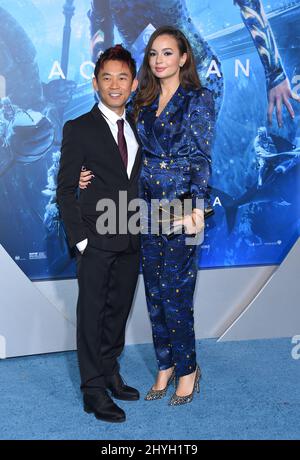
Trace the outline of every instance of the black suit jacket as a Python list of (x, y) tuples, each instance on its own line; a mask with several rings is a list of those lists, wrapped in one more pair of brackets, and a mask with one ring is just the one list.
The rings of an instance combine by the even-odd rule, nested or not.
[[(60, 165), (58, 176), (57, 195), (57, 200), (68, 238), (71, 247), (88, 237), (90, 245), (104, 250), (119, 251), (125, 250), (128, 246), (130, 241), (136, 250), (139, 246), (139, 235), (121, 234), (119, 230), (119, 191), (127, 191), (127, 205), (130, 200), (138, 198), (138, 182), (141, 165), (141, 148), (138, 149), (130, 178), (129, 179), (117, 145), (107, 123), (103, 117), (96, 103), (91, 111), (73, 120), (69, 121), (64, 125)], [(97, 201), (104, 198), (112, 199), (116, 206), (117, 232), (103, 235), (97, 233), (96, 222), (102, 212), (96, 210)], [(82, 165), (95, 174), (90, 185), (84, 190), (77, 189)], [(138, 137), (133, 121), (126, 117), (132, 128), (138, 141)], [(133, 213), (128, 213), (128, 220)], [(121, 212), (125, 211), (123, 203)]]

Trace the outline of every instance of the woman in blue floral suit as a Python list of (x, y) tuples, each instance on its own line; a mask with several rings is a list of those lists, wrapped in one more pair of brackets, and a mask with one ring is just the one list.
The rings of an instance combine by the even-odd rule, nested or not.
[[(204, 229), (204, 217), (203, 206), (198, 204), (204, 199), (204, 208), (209, 199), (208, 192), (208, 182), (211, 171), (211, 147), (213, 138), (215, 119), (214, 99), (211, 91), (201, 86), (196, 69), (193, 53), (188, 41), (182, 32), (169, 26), (158, 28), (151, 36), (145, 51), (145, 55), (139, 78), (140, 84), (134, 103), (134, 112), (137, 122), (137, 127), (143, 150), (143, 165), (140, 182), (140, 197), (147, 202), (149, 210), (153, 199), (170, 201), (183, 196), (191, 196), (191, 212), (181, 218), (177, 218), (175, 224), (181, 224), (186, 231), (169, 239), (165, 233), (153, 234), (150, 224), (147, 231), (142, 232), (142, 263), (148, 309), (152, 325), (153, 337), (159, 372), (155, 383), (146, 396), (147, 400), (158, 399), (165, 396), (168, 385), (176, 377), (178, 381), (177, 388), (170, 401), (171, 406), (191, 402), (195, 389), (199, 388), (201, 372), (196, 360), (193, 308), (193, 298), (198, 267), (198, 244), (187, 245), (188, 234), (198, 234)], [(151, 224), (151, 215), (144, 222)]]

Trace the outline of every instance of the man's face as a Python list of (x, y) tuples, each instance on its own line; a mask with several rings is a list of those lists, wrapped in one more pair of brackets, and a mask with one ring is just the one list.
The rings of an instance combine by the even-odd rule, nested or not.
[(103, 66), (100, 70), (97, 77), (93, 79), (93, 83), (94, 89), (98, 92), (102, 102), (110, 109), (119, 115), (123, 114), (126, 103), (132, 91), (136, 89), (138, 84), (137, 80), (132, 78), (131, 72), (128, 66), (125, 62), (114, 60), (110, 60), (105, 62)]

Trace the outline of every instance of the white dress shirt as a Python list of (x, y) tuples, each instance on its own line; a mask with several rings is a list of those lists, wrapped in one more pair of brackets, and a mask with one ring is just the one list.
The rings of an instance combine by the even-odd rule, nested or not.
[(117, 144), (119, 143), (117, 139), (118, 135), (118, 130), (117, 121), (120, 119), (124, 119), (124, 135), (126, 140), (128, 156), (127, 173), (129, 179), (130, 177), (135, 160), (138, 147), (138, 143), (136, 139), (135, 135), (130, 125), (125, 117), (125, 109), (121, 117), (117, 114), (100, 101), (98, 105), (99, 109), (104, 117), (105, 121), (106, 121)]
[[(115, 140), (116, 144), (118, 144), (118, 130), (117, 121), (120, 119), (124, 119), (124, 135), (126, 140), (128, 156), (127, 173), (129, 179), (130, 177), (135, 160), (138, 149), (138, 143), (136, 139), (135, 135), (130, 125), (125, 117), (125, 109), (121, 117), (110, 109), (101, 101), (100, 101), (98, 105), (99, 109), (108, 125)], [(80, 252), (84, 251), (88, 243), (88, 239), (86, 239), (76, 244), (77, 248)]]

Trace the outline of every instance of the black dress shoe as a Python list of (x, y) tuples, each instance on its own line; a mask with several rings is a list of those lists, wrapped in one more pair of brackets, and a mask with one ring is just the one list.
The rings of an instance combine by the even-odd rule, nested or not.
[(116, 423), (120, 423), (126, 421), (126, 416), (124, 411), (115, 404), (106, 391), (107, 390), (99, 390), (99, 393), (95, 394), (84, 394), (83, 398), (84, 404), (84, 410), (88, 413), (94, 413), (95, 417), (100, 420), (108, 422)]
[(110, 390), (113, 397), (117, 399), (122, 400), (131, 401), (138, 400), (140, 396), (138, 390), (126, 385), (123, 380), (119, 373), (109, 376), (105, 377), (106, 388)]

